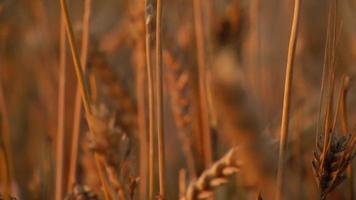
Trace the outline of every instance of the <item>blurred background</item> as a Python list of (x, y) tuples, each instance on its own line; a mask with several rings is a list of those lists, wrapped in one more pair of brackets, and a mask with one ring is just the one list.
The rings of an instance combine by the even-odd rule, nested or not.
[[(203, 2), (203, 18), (206, 47), (206, 59), (208, 75), (208, 98), (214, 160), (218, 159), (231, 147), (239, 143), (242, 135), (262, 134), (271, 140), (265, 143), (277, 143), (282, 106), (285, 68), (294, 0), (208, 0)], [(13, 153), (14, 195), (20, 199), (52, 199), (54, 187), (55, 151), (58, 109), (60, 23), (60, 1), (36, 0), (0, 0), (0, 79), (9, 121), (11, 149)], [(98, 102), (103, 103), (121, 119), (121, 126), (127, 133), (131, 147), (127, 164), (129, 178), (139, 177), (140, 139), (136, 118), (139, 98), (137, 90), (140, 71), (144, 65), (144, 9), (143, 0), (93, 0), (91, 5), (89, 50), (87, 75), (92, 74), (96, 79)], [(316, 199), (317, 187), (313, 177), (311, 163), (314, 147), (317, 116), (319, 107), (320, 91), (326, 34), (328, 7), (324, 0), (305, 1), (302, 5), (293, 83), (290, 132), (289, 137), (291, 144), (288, 148), (291, 154), (288, 160), (287, 187), (289, 199)], [(167, 199), (178, 199), (179, 193), (178, 180), (179, 170), (187, 168), (182, 142), (191, 128), (183, 134), (175, 115), (175, 83), (181, 74), (188, 73), (190, 78), (188, 86), (183, 92), (192, 102), (183, 112), (191, 112), (194, 120), (197, 78), (197, 61), (194, 29), (193, 3), (189, 0), (163, 0), (162, 32), (165, 118)], [(356, 43), (356, 0), (337, 1), (340, 24), (337, 48), (336, 73), (336, 89), (344, 73), (352, 77), (347, 99), (347, 108), (350, 130), (356, 123)], [(76, 82), (72, 59), (68, 48), (66, 66), (65, 123), (64, 163), (68, 163), (74, 113)], [(86, 140), (87, 125), (83, 117), (78, 162), (78, 183), (90, 186), (95, 192), (100, 193), (92, 159)], [(223, 199), (253, 199), (249, 194), (253, 187), (239, 173), (233, 186), (225, 186), (217, 190), (217, 197)], [(78, 47), (81, 41), (84, 1), (68, 1), (70, 16), (73, 22)], [(330, 195), (330, 199), (349, 199), (347, 180)], [(238, 116), (235, 120), (237, 128), (230, 132), (223, 123), (231, 116)], [(234, 96), (229, 108), (220, 105), (220, 96)], [(196, 163), (200, 163), (199, 152), (195, 146), (191, 145)], [(65, 167), (64, 178), (69, 168)], [(272, 157), (278, 156), (271, 150)], [(134, 199), (144, 199), (137, 195)]]

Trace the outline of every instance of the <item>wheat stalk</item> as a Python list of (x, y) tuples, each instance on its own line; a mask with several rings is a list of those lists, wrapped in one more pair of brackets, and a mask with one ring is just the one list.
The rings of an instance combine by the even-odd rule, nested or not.
[[(347, 97), (350, 81), (350, 77), (348, 76), (344, 76), (343, 79), (342, 88), (340, 92), (340, 103), (341, 103), (340, 107), (341, 121), (341, 125), (343, 133), (346, 134), (348, 133), (348, 125), (347, 112), (346, 95)], [(352, 161), (348, 169), (348, 175), (350, 176), (349, 183), (349, 188), (350, 198), (353, 199), (354, 199), (354, 177), (353, 166)]]
[(179, 172), (178, 179), (179, 183), (178, 181), (179, 191), (179, 199), (183, 200), (185, 199), (186, 189), (187, 188), (186, 185), (186, 170), (184, 169), (180, 169)]
[[(70, 20), (66, 2), (65, 0), (61, 0), (61, 12), (63, 13), (65, 21), (67, 37), (69, 42), (70, 48), (72, 55), (75, 70), (77, 78), (84, 107), (85, 112), (87, 117), (87, 121), (89, 126), (90, 132), (94, 134), (100, 133), (100, 119), (96, 119), (92, 114), (91, 106), (91, 102), (89, 98), (89, 91), (85, 82), (84, 74), (83, 74), (81, 62), (80, 62), (74, 38), (74, 34), (72, 29), (72, 25)], [(107, 200), (111, 199), (111, 197), (115, 197), (113, 190), (109, 182), (104, 166), (103, 159), (101, 156), (94, 152), (95, 161), (98, 171), (100, 179), (104, 189), (104, 195)]]
[(206, 61), (205, 52), (206, 50), (202, 15), (203, 13), (201, 0), (193, 0), (194, 25), (195, 31), (196, 46), (197, 50), (198, 69), (199, 91), (199, 115), (200, 125), (202, 133), (202, 141), (204, 152), (204, 162), (206, 168), (212, 163), (212, 156), (210, 131), (208, 107), (207, 99), (206, 66), (207, 68)]
[(10, 178), (9, 165), (7, 152), (5, 150), (5, 146), (1, 137), (0, 140), (0, 178), (1, 178), (0, 180), (3, 185), (3, 190), (4, 198), (5, 200), (9, 200), (10, 198), (11, 192), (10, 188), (11, 188)]
[(149, 199), (154, 199), (154, 189), (155, 185), (154, 170), (155, 157), (154, 148), (154, 121), (155, 117), (154, 110), (154, 89), (153, 70), (151, 60), (151, 43), (153, 28), (153, 18), (154, 14), (153, 7), (153, 2), (150, 0), (145, 0), (145, 21), (146, 25), (145, 30), (145, 34), (146, 64), (146, 68), (148, 87), (147, 85), (148, 97), (148, 112), (149, 116), (148, 121), (149, 145)]
[(293, 75), (293, 71), (294, 57), (296, 46), (297, 40), (298, 26), (299, 20), (300, 6), (301, 0), (295, 0), (294, 11), (292, 26), (289, 44), (287, 65), (286, 68), (286, 73), (284, 93), (283, 104), (283, 108), (281, 125), (280, 140), (280, 144), (277, 178), (276, 199), (279, 200), (283, 199), (283, 191), (285, 168), (285, 155), (287, 151), (288, 130), (289, 122), (289, 116), (290, 104), (291, 90)]
[(157, 116), (156, 123), (158, 143), (158, 161), (159, 183), (159, 198), (164, 200), (165, 190), (165, 183), (164, 179), (165, 169), (165, 160), (164, 156), (165, 148), (164, 150), (165, 145), (164, 138), (164, 129), (163, 124), (164, 126), (163, 105), (164, 101), (163, 100), (163, 79), (162, 60), (162, 56), (161, 33), (161, 29), (162, 7), (162, 0), (157, 0), (156, 3), (156, 70), (155, 68), (156, 74), (156, 87), (155, 85), (156, 91), (156, 112)]
[[(69, 175), (67, 187), (69, 192), (76, 181), (76, 171), (78, 152), (78, 147), (80, 131), (81, 109), (81, 99), (79, 88), (79, 84), (76, 89), (75, 97), (75, 101), (73, 125), (71, 143), (70, 158), (69, 171)], [(84, 72), (86, 68), (89, 42), (89, 32), (91, 4), (91, 0), (85, 0), (84, 5), (82, 37), (81, 56), (81, 61)]]
[(195, 181), (191, 182), (188, 187), (186, 195), (184, 200), (206, 199), (212, 196), (214, 189), (219, 186), (228, 182), (228, 178), (232, 175), (239, 171), (241, 167), (241, 163), (237, 163), (236, 154), (239, 148), (233, 148), (219, 160), (214, 163), (211, 167), (203, 172)]
[(143, 20), (144, 10), (144, 2), (139, 0), (138, 7), (136, 6), (135, 10), (138, 9), (138, 13), (133, 13), (133, 18), (136, 19), (133, 23), (138, 33), (133, 35), (133, 43), (134, 47), (133, 56), (133, 61), (135, 68), (136, 81), (136, 85), (137, 111), (137, 125), (139, 134), (140, 154), (140, 181), (139, 198), (143, 198), (147, 196), (147, 148), (148, 144), (147, 143), (146, 113), (145, 96), (146, 98), (145, 87), (145, 43), (144, 30), (145, 24)]
[(13, 164), (11, 146), (10, 134), (9, 121), (5, 99), (3, 87), (2, 83), (0, 78), (0, 132), (1, 130), (0, 137), (0, 152), (1, 162), (0, 167), (1, 171), (0, 174), (1, 180), (3, 184), (3, 188), (4, 196), (6, 200), (9, 199), (12, 192), (11, 185), (14, 176), (13, 173)]
[(65, 101), (66, 71), (66, 48), (65, 41), (66, 43), (65, 30), (65, 26), (63, 17), (61, 14), (60, 33), (60, 48), (59, 53), (60, 51), (59, 60), (59, 79), (58, 102), (58, 115), (56, 143), (56, 167), (55, 200), (63, 200), (63, 173), (64, 147), (65, 119)]

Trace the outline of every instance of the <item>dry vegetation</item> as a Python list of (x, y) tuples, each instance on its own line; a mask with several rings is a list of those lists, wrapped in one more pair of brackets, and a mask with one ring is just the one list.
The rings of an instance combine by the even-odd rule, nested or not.
[(356, 135), (356, 2), (352, 0), (303, 1), (261, 0), (109, 0), (102, 1), (86, 0), (75, 1), (65, 0), (50, 1), (44, 0), (18, 1), (4, 0), (0, 2), (0, 199), (136, 200), (256, 199), (298, 200), (303, 199), (355, 199), (355, 180), (353, 159), (355, 155)]

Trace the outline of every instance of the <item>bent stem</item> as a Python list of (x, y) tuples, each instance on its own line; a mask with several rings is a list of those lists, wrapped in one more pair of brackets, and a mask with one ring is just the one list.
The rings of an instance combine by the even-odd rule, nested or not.
[(295, 49), (296, 49), (297, 37), (299, 19), (300, 7), (301, 0), (295, 0), (293, 19), (288, 51), (288, 56), (286, 68), (286, 74), (284, 91), (283, 106), (281, 126), (280, 141), (279, 158), (278, 162), (277, 183), (276, 199), (279, 200), (283, 199), (283, 195), (284, 175), (285, 174), (284, 165), (285, 156), (287, 148), (287, 143), (286, 143), (288, 136), (289, 116), (290, 104), (291, 90), (293, 74), (293, 68)]

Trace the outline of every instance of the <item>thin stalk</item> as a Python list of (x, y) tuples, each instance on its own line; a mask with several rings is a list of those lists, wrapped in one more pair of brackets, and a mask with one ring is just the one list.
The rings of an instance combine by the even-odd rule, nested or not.
[(206, 71), (206, 61), (205, 52), (206, 50), (203, 23), (202, 16), (202, 5), (201, 0), (193, 0), (194, 19), (194, 23), (196, 42), (198, 62), (199, 86), (199, 92), (200, 120), (202, 135), (203, 144), (204, 152), (204, 158), (205, 168), (211, 165), (212, 161), (211, 154), (212, 156), (211, 147), (211, 142), (209, 122), (209, 117), (207, 100)]
[[(74, 64), (76, 74), (84, 107), (85, 112), (87, 116), (87, 122), (89, 125), (90, 132), (95, 135), (95, 131), (94, 133), (92, 123), (89, 119), (92, 114), (90, 107), (89, 91), (86, 85), (85, 86), (84, 76), (78, 54), (74, 38), (74, 32), (73, 34), (72, 24), (70, 20), (66, 2), (65, 0), (60, 0), (61, 6), (61, 11), (64, 15), (67, 36)], [(94, 156), (96, 164), (99, 174), (100, 180), (103, 186), (104, 191), (105, 199), (113, 199), (110, 197), (114, 194), (113, 189), (110, 184), (105, 170), (104, 161), (102, 160), (100, 155), (94, 152)]]
[(342, 109), (343, 103), (343, 96), (345, 92), (345, 90), (348, 90), (346, 89), (345, 88), (345, 77), (343, 77), (342, 82), (340, 84), (339, 95), (337, 101), (337, 106), (335, 111), (334, 118), (332, 122), (332, 125), (331, 130), (335, 130), (336, 128), (336, 126), (339, 114), (340, 113), (342, 112), (343, 108)]
[(148, 121), (149, 127), (149, 199), (154, 199), (154, 181), (155, 183), (154, 176), (154, 164), (155, 160), (154, 155), (154, 121), (155, 117), (154, 112), (154, 94), (153, 71), (151, 63), (151, 47), (152, 21), (153, 15), (152, 10), (153, 8), (151, 0), (146, 0), (145, 3), (146, 9), (145, 18), (146, 25), (145, 29), (145, 33), (146, 65), (147, 75), (148, 89), (147, 87), (148, 93), (148, 107), (149, 117)]
[[(81, 110), (81, 100), (79, 84), (76, 89), (75, 100), (74, 116), (73, 125), (71, 144), (70, 162), (69, 169), (68, 187), (68, 191), (72, 191), (71, 190), (73, 186), (76, 181), (76, 170), (78, 153), (79, 139), (80, 132)], [(85, 0), (84, 5), (82, 37), (81, 56), (82, 70), (85, 72), (87, 64), (87, 60), (89, 40), (90, 15), (91, 11), (91, 0)]]
[(0, 167), (3, 172), (0, 176), (4, 179), (0, 181), (4, 182), (3, 183), (3, 191), (5, 198), (9, 198), (12, 192), (11, 189), (11, 184), (13, 180), (14, 177), (13, 172), (13, 159), (11, 147), (11, 142), (10, 131), (8, 114), (5, 99), (3, 88), (1, 80), (0, 81), (0, 132), (0, 141), (2, 157), (3, 161), (1, 163)]
[(64, 14), (65, 23), (66, 27), (66, 32), (68, 39), (69, 44), (73, 59), (75, 71), (77, 77), (81, 95), (85, 111), (88, 114), (92, 114), (91, 111), (90, 106), (89, 91), (86, 84), (85, 83), (84, 73), (82, 70), (82, 65), (79, 59), (78, 52), (77, 48), (75, 43), (73, 30), (72, 28), (72, 24), (70, 20), (66, 2), (65, 0), (60, 0), (61, 4), (62, 13)]
[(288, 128), (289, 124), (289, 118), (290, 102), (292, 81), (293, 75), (293, 71), (294, 57), (297, 41), (297, 37), (299, 20), (300, 6), (301, 0), (295, 0), (293, 19), (291, 32), (288, 51), (288, 55), (286, 69), (286, 73), (284, 93), (283, 106), (281, 126), (280, 141), (280, 145), (278, 165), (277, 180), (277, 184), (276, 199), (279, 200), (283, 199), (283, 190), (285, 170), (284, 162), (285, 160), (285, 156), (287, 149)]
[(66, 47), (65, 43), (66, 38), (65, 33), (65, 26), (62, 14), (61, 16), (60, 31), (60, 39), (59, 72), (59, 79), (58, 102), (58, 113), (56, 145), (56, 175), (55, 182), (56, 180), (55, 187), (55, 200), (63, 200), (63, 174), (64, 146), (65, 118), (65, 97), (66, 75)]
[(185, 195), (187, 186), (186, 185), (186, 178), (187, 180), (186, 174), (186, 170), (184, 169), (180, 169), (179, 172), (179, 177), (178, 175), (179, 179), (178, 178), (179, 182), (178, 181), (179, 188), (179, 198), (182, 200), (183, 200)]
[(156, 93), (156, 107), (157, 119), (156, 123), (157, 127), (158, 149), (158, 160), (159, 182), (159, 195), (161, 199), (164, 199), (165, 189), (165, 183), (164, 179), (165, 169), (164, 146), (165, 148), (164, 141), (164, 126), (163, 128), (164, 123), (163, 118), (164, 120), (163, 113), (163, 86), (162, 81), (163, 83), (162, 64), (162, 56), (161, 33), (161, 29), (162, 7), (162, 0), (157, 0), (156, 21)]
[(10, 176), (8, 160), (6, 150), (5, 152), (5, 147), (1, 138), (0, 139), (0, 179), (1, 183), (3, 183), (3, 189), (2, 191), (4, 196), (4, 200), (10, 200), (11, 193), (10, 191), (11, 185), (10, 180)]
[[(341, 95), (341, 101), (340, 99), (341, 104), (340, 108), (341, 122), (341, 127), (342, 131), (345, 135), (349, 132), (348, 127), (347, 108), (347, 106), (346, 99), (350, 82), (350, 78), (348, 76), (344, 76), (343, 79)], [(349, 178), (349, 199), (354, 199), (354, 177), (353, 166), (353, 162), (351, 162), (347, 169)]]
[(347, 104), (346, 102), (348, 91), (349, 86), (350, 82), (350, 77), (346, 76), (344, 76), (343, 79), (343, 83), (342, 88), (343, 86), (341, 93), (341, 103), (340, 110), (341, 120), (341, 124), (342, 132), (345, 134), (347, 134), (349, 130), (348, 129), (348, 125), (347, 108)]
[(138, 130), (139, 134), (140, 150), (140, 190), (139, 195), (140, 193), (140, 199), (144, 199), (147, 195), (147, 168), (148, 170), (147, 163), (147, 151), (147, 141), (146, 114), (145, 91), (145, 41), (144, 37), (139, 37), (134, 52), (134, 60), (136, 72), (136, 85), (137, 107), (137, 115), (138, 113), (137, 122)]

